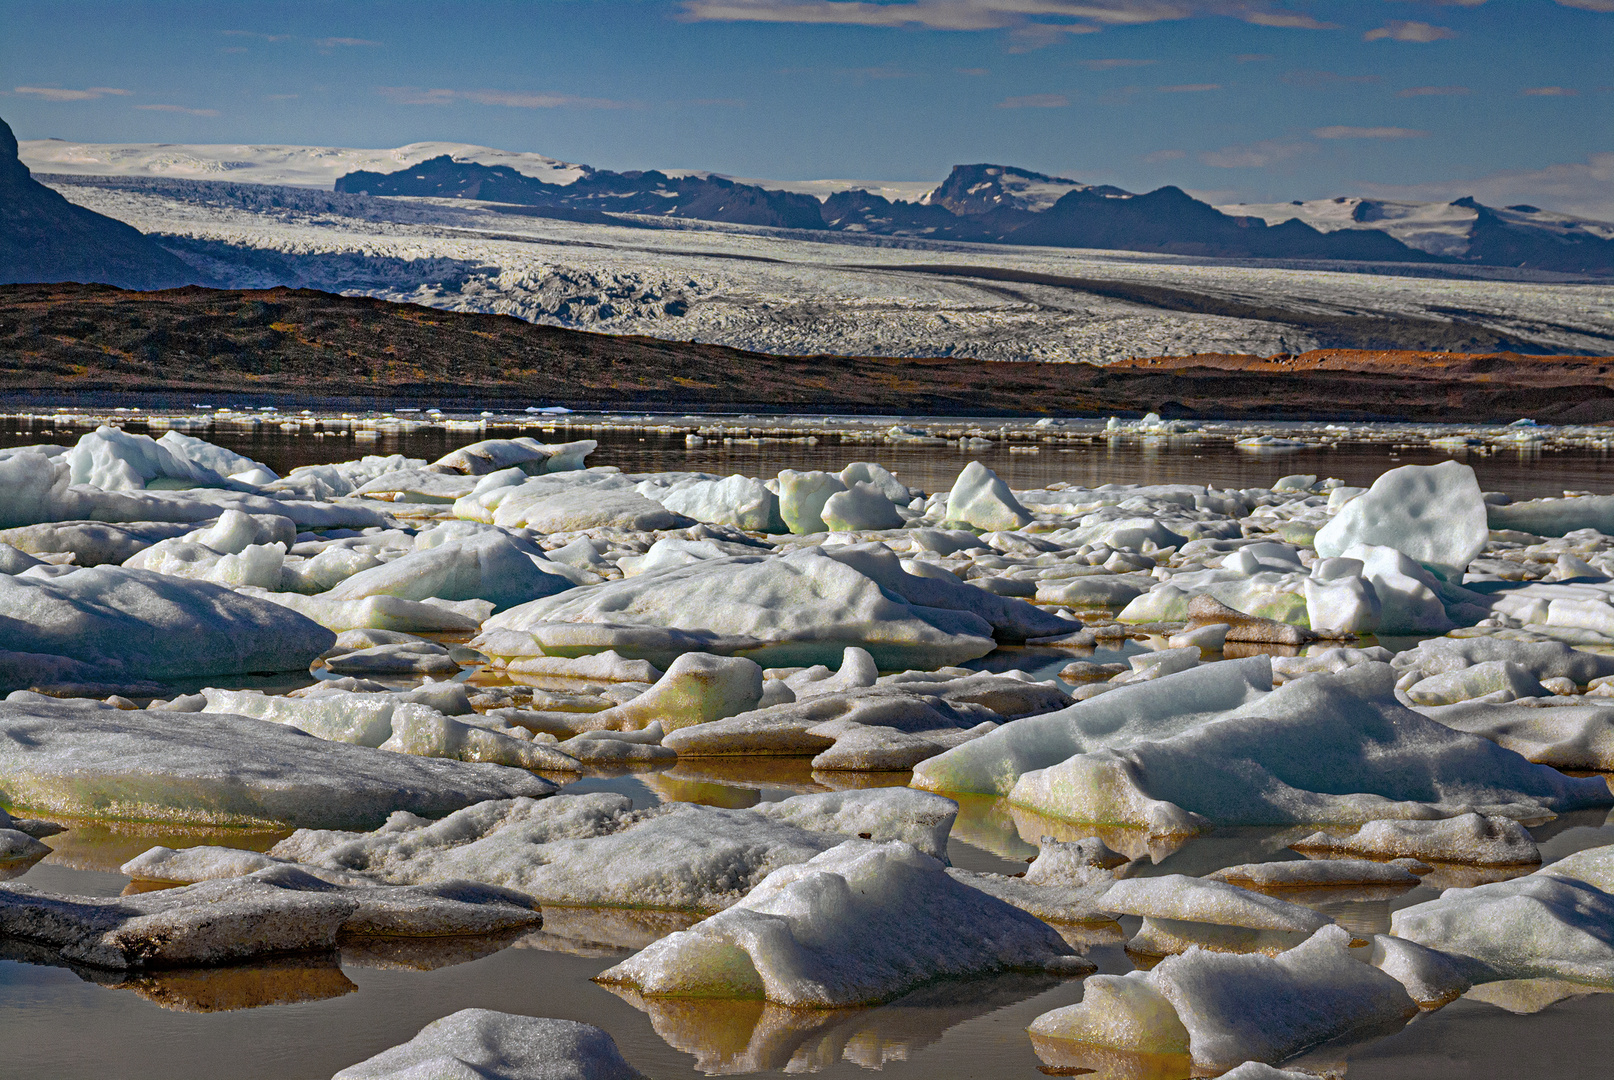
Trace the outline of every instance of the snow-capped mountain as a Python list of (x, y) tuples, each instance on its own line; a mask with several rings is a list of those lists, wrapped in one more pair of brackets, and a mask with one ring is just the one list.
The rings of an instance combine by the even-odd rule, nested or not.
[(1614, 225), (1521, 204), (1503, 208), (1487, 207), (1468, 197), (1445, 203), (1421, 203), (1347, 197), (1275, 204), (1237, 204), (1218, 207), (1223, 213), (1256, 216), (1273, 225), (1294, 218), (1325, 234), (1350, 230), (1383, 232), (1415, 249), (1439, 256), (1494, 265), (1524, 265), (1575, 272), (1614, 273)]
[(1016, 210), (1036, 213), (1048, 210), (1070, 191), (1086, 191), (1102, 196), (1124, 197), (1131, 194), (1121, 189), (1105, 185), (1088, 185), (1074, 180), (1050, 176), (1013, 167), (988, 164), (955, 166), (949, 178), (919, 199), (920, 204), (942, 207), (959, 216), (980, 215), (996, 210)]
[(395, 172), (446, 155), (456, 162), (503, 167), (550, 184), (568, 184), (594, 171), (586, 166), (567, 163), (538, 154), (508, 151), (469, 144), (445, 142), (420, 142), (392, 149), (364, 149), (312, 146), (209, 144), (91, 144), (51, 139), (20, 142), (20, 158), (35, 172), (63, 175), (143, 176), (243, 182), (331, 189), (339, 177), (361, 170)]

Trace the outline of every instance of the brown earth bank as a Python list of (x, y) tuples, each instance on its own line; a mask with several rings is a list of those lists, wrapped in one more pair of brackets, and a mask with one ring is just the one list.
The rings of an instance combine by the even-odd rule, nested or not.
[(1614, 357), (1350, 350), (1327, 350), (1271, 357), (1219, 354), (1142, 358), (1115, 364), (980, 361), (963, 358), (781, 356), (655, 338), (604, 335), (536, 325), (508, 316), (462, 313), (307, 290), (217, 290), (197, 287), (138, 293), (98, 285), (0, 285), (0, 403), (12, 407), (143, 403), (175, 408), (204, 396), (224, 402), (357, 408), (431, 404), (449, 408), (541, 404), (593, 409), (874, 413), (987, 416), (1135, 416), (1151, 410), (1168, 417), (1268, 420), (1337, 419), (1465, 422), (1508, 421), (1522, 417), (1557, 423), (1614, 422)]

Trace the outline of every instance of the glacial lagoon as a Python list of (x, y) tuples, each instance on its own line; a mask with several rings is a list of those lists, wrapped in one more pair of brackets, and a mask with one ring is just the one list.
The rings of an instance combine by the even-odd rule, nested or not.
[[(324, 1077), (411, 1038), (426, 1022), (469, 1007), (585, 1021), (608, 1030), (629, 1062), (647, 1075), (802, 1073), (944, 1077), (1074, 1075), (1088, 1068), (1040, 1059), (1025, 1031), (1033, 1019), (1081, 1000), (1081, 981), (1022, 971), (933, 983), (877, 1007), (803, 1013), (752, 1000), (638, 999), (590, 980), (691, 917), (545, 906), (544, 929), (497, 939), (355, 945), (317, 958), (283, 957), (220, 968), (116, 973), (63, 962), (11, 939), (0, 962), (0, 1004), (8, 1037), (0, 1077)], [(640, 473), (680, 471), (768, 478), (783, 469), (839, 471), (851, 461), (881, 462), (910, 490), (946, 493), (967, 463), (979, 462), (1016, 491), (1127, 485), (1207, 484), (1219, 489), (1269, 489), (1284, 476), (1365, 488), (1388, 469), (1458, 460), (1472, 467), (1481, 488), (1523, 500), (1614, 491), (1607, 435), (1597, 429), (1268, 426), (1084, 421), (1052, 425), (979, 419), (620, 416), (214, 415), (194, 410), (152, 417), (113, 412), (10, 416), (0, 422), (0, 446), (71, 445), (102, 421), (139, 433), (185, 432), (287, 474), (297, 467), (393, 453), (430, 461), (482, 439), (598, 440), (586, 463)], [(1614, 996), (1582, 983), (1534, 979), (1490, 981), (1395, 1032), (1314, 1049), (1283, 1067), (1356, 1077), (1602, 1076), (1614, 1044)], [(1128, 877), (1204, 876), (1229, 866), (1295, 858), (1296, 829), (1213, 824), (1192, 837), (1157, 840), (1055, 820), (1001, 797), (963, 795), (946, 851), (955, 868), (993, 875), (1021, 874), (1047, 834), (1068, 842), (1097, 833), (1130, 857)], [(619, 793), (638, 810), (676, 801), (738, 810), (814, 792), (907, 785), (909, 772), (816, 770), (802, 757), (701, 757), (634, 768), (586, 767), (582, 776), (555, 773), (562, 794)], [(52, 892), (105, 897), (143, 888), (118, 868), (156, 845), (180, 849), (203, 843), (263, 852), (291, 832), (191, 829), (62, 818), (70, 831), (45, 839), (55, 850), (12, 880)], [(1052, 679), (1073, 662), (1123, 665), (1171, 646), (1172, 618), (1133, 632), (1049, 645), (1005, 645), (962, 666)], [(1449, 868), (1404, 891), (1333, 889), (1304, 901), (1356, 935), (1387, 934), (1393, 913), (1439, 898), (1442, 887), (1513, 879), (1537, 867)], [(1528, 826), (1545, 868), (1577, 852), (1614, 844), (1608, 809), (1588, 806)], [(1290, 663), (1343, 642), (1399, 652), (1437, 634), (1402, 628), (1300, 645), (1227, 642), (1225, 657), (1269, 654)], [(1141, 918), (1126, 914), (1110, 926), (1065, 935), (1101, 974), (1124, 974), (1139, 965), (1123, 946), (1140, 932)], [(1483, 557), (1520, 568), (1527, 581), (1570, 580), (1573, 573), (1549, 574), (1548, 547), (1517, 538)], [(475, 688), (545, 683), (512, 670), (473, 662), (457, 678)], [(1583, 627), (1565, 637), (1594, 656), (1614, 651)], [(1593, 541), (1572, 556), (1600, 570), (1602, 548)], [(1075, 605), (1090, 628), (1117, 614)], [(461, 646), (469, 634), (423, 632), (428, 639)], [(279, 689), (334, 676), (320, 669)], [(391, 688), (420, 680), (378, 675)], [(219, 676), (209, 686), (256, 685)], [(1207, 650), (1201, 669), (1223, 658)]]

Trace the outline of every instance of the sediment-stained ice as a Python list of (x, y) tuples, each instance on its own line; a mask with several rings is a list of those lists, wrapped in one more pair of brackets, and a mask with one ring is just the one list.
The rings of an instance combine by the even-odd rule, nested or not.
[(1539, 864), (1542, 854), (1528, 832), (1517, 821), (1504, 817), (1486, 817), (1474, 812), (1437, 820), (1385, 820), (1368, 822), (1349, 835), (1334, 837), (1320, 831), (1292, 844), (1297, 851), (1321, 851), (1383, 859), (1412, 858), (1424, 861), (1453, 862), (1480, 865), (1511, 866)]
[(877, 1003), (935, 979), (1020, 970), (1083, 974), (1093, 970), (1049, 926), (1011, 906), (949, 878), (939, 862), (905, 843), (851, 840), (802, 863), (774, 871), (734, 905), (687, 930), (672, 934), (598, 976), (601, 982), (631, 986), (647, 997), (760, 997), (788, 1006), (826, 1008)]
[(236, 827), (366, 828), (381, 824), (394, 810), (436, 816), (488, 799), (543, 796), (555, 791), (555, 784), (524, 771), (501, 766), (426, 759), (321, 740), (291, 728), (234, 715), (120, 710), (99, 704), (69, 704), (43, 699), (0, 702), (0, 802), (14, 810), (105, 820)]
[(645, 1080), (621, 1055), (612, 1038), (600, 1028), (574, 1021), (533, 1017), (478, 1009), (464, 1009), (426, 1025), (413, 1039), (338, 1072), (332, 1080), (566, 1080)]

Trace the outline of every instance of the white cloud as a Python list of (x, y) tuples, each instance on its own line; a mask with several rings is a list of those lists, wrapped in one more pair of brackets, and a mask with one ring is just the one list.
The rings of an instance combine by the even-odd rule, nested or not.
[(1287, 140), (1264, 140), (1253, 144), (1230, 146), (1200, 153), (1197, 158), (1204, 164), (1219, 168), (1264, 168), (1313, 151), (1314, 145), (1306, 142)]
[(316, 40), (314, 44), (319, 48), (327, 50), (337, 47), (380, 47), (381, 43), (373, 40), (345, 37), (328, 37)]
[(1069, 100), (1065, 95), (1053, 94), (1037, 94), (1008, 98), (998, 103), (997, 108), (1005, 109), (1022, 108), (1060, 108), (1069, 106)]
[(1271, 7), (1259, 0), (993, 0), (896, 0), (887, 3), (864, 0), (683, 0), (683, 18), (694, 21), (802, 23), (894, 27), (920, 26), (931, 29), (962, 31), (1011, 30), (1019, 39), (1044, 43), (1067, 34), (1092, 32), (1105, 26), (1128, 26), (1220, 15), (1263, 26), (1303, 29), (1333, 29), (1335, 24), (1322, 22), (1308, 15)]
[(203, 108), (193, 108), (170, 104), (147, 104), (134, 106), (138, 110), (173, 113), (201, 117), (216, 117), (220, 115), (219, 110)]
[(1159, 62), (1153, 59), (1108, 58), (1081, 60), (1080, 64), (1090, 70), (1107, 70), (1130, 67), (1149, 66)]
[(554, 93), (527, 93), (493, 90), (460, 90), (440, 88), (394, 87), (379, 87), (376, 92), (395, 104), (444, 106), (460, 102), (518, 108), (540, 109), (549, 108), (586, 108), (609, 109), (630, 107), (630, 103), (606, 99)]
[(1313, 129), (1311, 134), (1317, 138), (1330, 140), (1347, 139), (1372, 139), (1391, 140), (1429, 137), (1429, 132), (1421, 130), (1388, 126), (1368, 127), (1337, 125)]
[(1476, 178), (1407, 185), (1363, 184), (1357, 185), (1367, 194), (1382, 198), (1415, 201), (1447, 201), (1470, 194), (1484, 204), (1500, 206), (1523, 203), (1605, 221), (1614, 221), (1614, 151), (1590, 154), (1584, 161), (1552, 165), (1538, 170), (1503, 171)]
[(1558, 86), (1543, 86), (1523, 89), (1521, 93), (1526, 96), (1579, 96), (1579, 90)]
[(1189, 84), (1165, 85), (1156, 87), (1156, 91), (1164, 93), (1202, 92), (1218, 90), (1222, 88), (1221, 84), (1211, 83), (1202, 83), (1200, 84)]
[(1406, 88), (1398, 92), (1398, 97), (1443, 96), (1457, 96), (1471, 94), (1471, 90), (1468, 86), (1454, 85), (1448, 86), (1423, 86)]
[(1363, 36), (1363, 41), (1388, 40), (1407, 43), (1427, 43), (1456, 37), (1457, 33), (1452, 29), (1415, 21), (1392, 20), (1384, 26), (1367, 32)]
[(82, 89), (51, 87), (16, 86), (13, 93), (38, 97), (48, 101), (61, 102), (94, 100), (106, 96), (130, 96), (132, 92), (125, 89), (105, 87), (90, 87)]
[(1614, 0), (1555, 0), (1559, 5), (1589, 11), (1607, 13), (1614, 12)]

